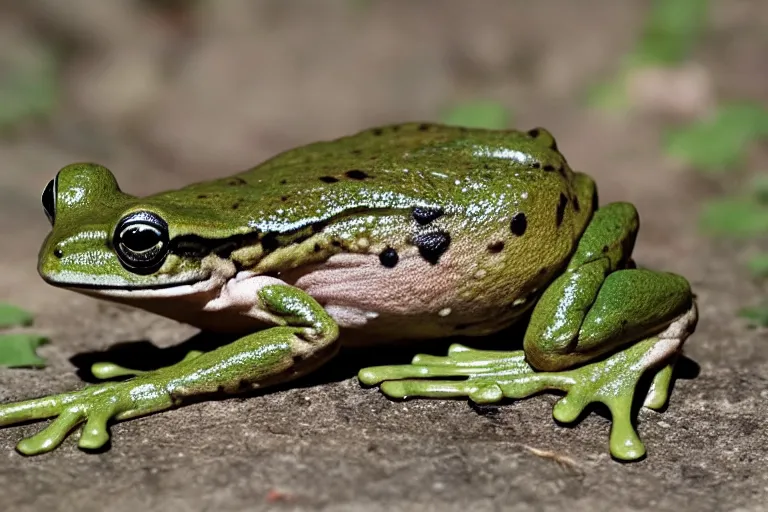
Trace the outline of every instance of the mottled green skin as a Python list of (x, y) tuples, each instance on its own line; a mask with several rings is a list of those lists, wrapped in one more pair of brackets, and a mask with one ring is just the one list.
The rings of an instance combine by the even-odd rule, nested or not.
[[(406, 124), (375, 129), (331, 142), (321, 142), (288, 151), (248, 171), (223, 179), (191, 185), (181, 189), (140, 198), (121, 193), (110, 171), (90, 164), (68, 166), (57, 175), (60, 192), (56, 223), (40, 252), (40, 274), (54, 284), (93, 284), (138, 288), (147, 288), (200, 279), (200, 258), (170, 257), (158, 272), (148, 276), (128, 272), (120, 265), (109, 242), (118, 221), (131, 211), (151, 210), (168, 221), (171, 240), (186, 235), (225, 241), (236, 235), (244, 236), (244, 242), (256, 246), (266, 236), (271, 244), (268, 249), (237, 252), (232, 257), (244, 268), (256, 268), (261, 272), (274, 272), (295, 266), (291, 254), (299, 250), (296, 241), (318, 230), (342, 243), (341, 248), (324, 241), (322, 253), (310, 256), (315, 262), (341, 251), (378, 252), (388, 245), (400, 251), (414, 235), (437, 228), (451, 233), (454, 240), (475, 239), (480, 253), (489, 244), (510, 239), (509, 222), (515, 211), (526, 212), (528, 233), (507, 246), (504, 260), (516, 262), (514, 268), (507, 265), (503, 271), (515, 283), (514, 289), (531, 282), (545, 282), (567, 259), (592, 212), (596, 186), (588, 176), (571, 170), (545, 130), (536, 139), (524, 132), (473, 130), (435, 125)], [(410, 215), (415, 206), (442, 208), (446, 214), (427, 226), (419, 226)], [(560, 226), (556, 226), (557, 208), (562, 193), (567, 199)], [(265, 253), (284, 248), (277, 257), (257, 267)], [(352, 170), (365, 172), (365, 179), (347, 177)], [(372, 244), (360, 250), (355, 242), (362, 237)], [(64, 257), (53, 257), (55, 248), (61, 249)], [(514, 152), (522, 162), (503, 156)], [(306, 257), (299, 264), (311, 263)]]
[[(447, 357), (417, 356), (412, 365), (366, 368), (358, 375), (363, 384), (378, 385), (390, 396), (468, 396), (479, 403), (526, 396), (547, 388), (568, 392), (554, 409), (556, 419), (573, 422), (588, 403), (603, 402), (612, 411), (611, 453), (619, 459), (636, 460), (646, 453), (629, 419), (635, 386), (646, 370), (657, 372), (645, 405), (659, 409), (666, 401), (674, 362), (696, 322), (696, 307), (687, 281), (677, 275), (634, 269), (631, 255), (638, 227), (637, 211), (628, 203), (614, 203), (597, 210), (596, 186), (588, 176), (571, 170), (548, 131), (490, 131), (422, 124), (406, 124), (373, 129), (353, 136), (287, 151), (251, 170), (234, 176), (144, 198), (122, 194), (109, 170), (90, 164), (74, 164), (58, 174), (54, 225), (40, 252), (39, 271), (50, 283), (129, 303), (204, 327), (229, 329), (234, 318), (225, 309), (249, 310), (273, 328), (242, 327), (246, 336), (209, 354), (191, 353), (181, 363), (151, 372), (137, 372), (106, 363), (93, 366), (96, 376), (137, 375), (132, 381), (106, 383), (71, 393), (0, 406), (0, 425), (59, 416), (47, 429), (17, 445), (20, 452), (33, 455), (54, 449), (76, 425), (86, 422), (79, 444), (84, 448), (100, 448), (108, 439), (107, 422), (155, 412), (179, 404), (184, 398), (216, 391), (234, 392), (286, 381), (311, 371), (334, 355), (339, 345), (339, 325), (323, 304), (299, 286), (302, 278), (345, 253), (369, 255), (358, 274), (391, 277), (407, 300), (447, 278), (453, 286), (438, 305), (415, 300), (411, 309), (390, 309), (369, 299), (383, 290), (361, 288), (354, 297), (368, 310), (380, 306), (381, 317), (395, 316), (397, 329), (378, 332), (386, 338), (456, 334), (476, 335), (500, 330), (533, 306), (522, 352), (485, 352), (454, 345)], [(122, 264), (115, 251), (115, 229), (127, 214), (148, 211), (167, 222), (170, 254), (156, 267), (142, 273)], [(412, 263), (404, 282), (402, 261), (385, 264), (384, 251), (396, 251)], [(439, 248), (425, 248), (422, 235), (439, 234)], [(467, 381), (412, 380), (440, 376), (467, 376)], [(359, 329), (372, 335), (376, 321)]]

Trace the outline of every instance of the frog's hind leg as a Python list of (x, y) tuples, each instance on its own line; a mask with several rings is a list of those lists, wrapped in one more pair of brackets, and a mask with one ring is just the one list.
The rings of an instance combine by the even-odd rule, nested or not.
[[(504, 397), (521, 398), (546, 389), (559, 389), (567, 393), (554, 409), (555, 419), (573, 422), (589, 403), (602, 402), (612, 413), (611, 453), (619, 459), (634, 460), (646, 453), (630, 421), (635, 389), (645, 371), (658, 370), (645, 403), (651, 408), (662, 408), (667, 399), (674, 362), (685, 340), (695, 327), (697, 318), (696, 307), (689, 283), (679, 275), (634, 268), (629, 263), (638, 225), (637, 212), (631, 204), (614, 202), (596, 212), (565, 271), (549, 285), (537, 302), (524, 337), (524, 351), (503, 353), (456, 349), (444, 359), (418, 355), (412, 366), (371, 368), (360, 371), (359, 378), (365, 385), (382, 383), (382, 391), (391, 396), (467, 396), (478, 401), (495, 401)], [(412, 379), (466, 376), (467, 382), (445, 381), (420, 381)]]
[[(521, 399), (545, 390), (560, 390), (567, 394), (555, 404), (553, 415), (556, 420), (566, 423), (574, 422), (591, 403), (601, 403), (608, 407), (612, 418), (610, 445), (611, 454), (618, 459), (630, 461), (642, 458), (646, 450), (634, 427), (632, 418), (635, 390), (641, 378), (647, 371), (657, 371), (645, 404), (655, 408), (661, 407), (667, 399), (674, 361), (678, 356), (685, 340), (696, 324), (697, 312), (695, 302), (687, 312), (671, 323), (663, 332), (640, 341), (602, 360), (570, 370), (551, 372), (538, 372), (528, 364), (522, 351), (504, 352), (474, 350), (460, 345), (453, 345), (447, 357), (418, 355), (411, 365), (372, 367), (360, 371), (359, 378), (366, 385), (381, 384), (381, 391), (392, 398), (425, 397), (467, 397), (478, 403), (492, 403), (504, 398)], [(467, 380), (453, 380), (462, 375)], [(452, 380), (437, 380), (442, 377)]]

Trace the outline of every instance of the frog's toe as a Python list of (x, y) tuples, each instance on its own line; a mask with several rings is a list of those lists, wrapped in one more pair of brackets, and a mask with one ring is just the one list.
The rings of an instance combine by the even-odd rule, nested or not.
[[(121, 377), (129, 376), (132, 377), (148, 373), (147, 371), (132, 369), (121, 366), (111, 362), (96, 362), (91, 367), (91, 374), (98, 379), (105, 380)], [(196, 350), (190, 350), (178, 364), (186, 362), (196, 358), (203, 354), (204, 352)]]
[[(612, 422), (610, 437), (610, 451), (615, 458), (627, 461), (637, 460), (645, 455), (645, 449), (633, 425), (632, 418), (634, 395), (639, 381), (646, 371), (655, 367), (661, 362), (676, 358), (679, 348), (679, 342), (675, 340), (654, 338), (642, 341), (601, 361), (572, 370), (550, 374), (539, 374), (546, 380), (546, 375), (563, 377), (567, 379), (559, 385), (550, 386), (566, 391), (567, 395), (557, 403), (553, 411), (553, 416), (559, 421), (568, 423), (576, 420), (588, 404), (598, 402), (607, 406), (611, 414)], [(666, 400), (672, 373), (672, 363), (668, 362), (666, 366), (659, 370), (654, 380), (654, 389), (649, 395), (652, 405), (662, 405)]]
[(71, 431), (83, 420), (83, 412), (77, 407), (70, 407), (64, 411), (49, 425), (38, 433), (19, 442), (16, 447), (19, 452), (25, 455), (35, 455), (45, 453), (54, 449), (60, 445)]
[(381, 383), (381, 391), (386, 395), (392, 398), (424, 397), (429, 398), (447, 398), (468, 397), (476, 403), (490, 403), (497, 402), (503, 398), (503, 393), (500, 387), (493, 381), (480, 381), (476, 380), (456, 381), (424, 380), (393, 380)]
[(653, 380), (643, 405), (649, 409), (658, 410), (663, 409), (669, 398), (671, 388), (672, 378), (676, 361), (672, 361), (656, 373)]
[(525, 361), (525, 357), (523, 351), (511, 351), (507, 352), (497, 351), (475, 350), (462, 345), (454, 344), (449, 348), (448, 356), (437, 356), (426, 354), (417, 354), (409, 365), (393, 365), (364, 368), (358, 374), (359, 381), (366, 385), (375, 385), (387, 381), (420, 378), (453, 377), (479, 377), (501, 374), (508, 376), (532, 373), (532, 369)]
[(146, 372), (145, 371), (126, 368), (111, 362), (96, 362), (91, 367), (91, 374), (98, 379), (104, 380), (127, 376), (136, 376)]
[(478, 373), (476, 369), (441, 365), (412, 364), (410, 365), (393, 365), (373, 367), (366, 368), (359, 371), (358, 376), (359, 381), (366, 385), (375, 385), (387, 381), (396, 381), (406, 379), (444, 377), (456, 377), (461, 376), (466, 377), (474, 375)]
[(104, 411), (95, 411), (90, 414), (86, 423), (82, 430), (78, 445), (81, 449), (90, 450), (97, 450), (106, 445), (110, 438), (109, 434), (108, 425), (111, 416), (109, 410)]

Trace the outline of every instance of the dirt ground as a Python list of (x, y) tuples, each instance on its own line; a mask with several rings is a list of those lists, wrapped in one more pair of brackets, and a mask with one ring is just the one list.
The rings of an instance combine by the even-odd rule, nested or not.
[[(60, 58), (58, 103), (49, 119), (26, 122), (0, 139), (0, 298), (37, 313), (37, 328), (53, 338), (40, 352), (51, 364), (43, 370), (0, 370), (0, 402), (79, 388), (78, 366), (113, 347), (161, 361), (171, 347), (188, 339), (196, 330), (141, 312), (100, 302), (46, 286), (35, 272), (36, 253), (49, 227), (38, 200), (43, 187), (61, 166), (77, 160), (95, 160), (113, 169), (125, 192), (143, 194), (232, 173), (295, 145), (338, 136), (384, 122), (436, 119), (445, 107), (476, 96), (498, 100), (512, 109), (517, 127), (548, 126), (572, 165), (596, 177), (603, 201), (634, 201), (643, 218), (635, 258), (643, 265), (685, 274), (699, 297), (701, 321), (688, 346), (669, 407), (663, 414), (641, 410), (638, 426), (649, 456), (634, 465), (615, 462), (607, 455), (609, 420), (593, 413), (571, 428), (555, 424), (551, 417), (552, 394), (481, 410), (465, 401), (389, 401), (375, 389), (363, 389), (353, 377), (358, 367), (395, 357), (387, 351), (348, 352), (316, 378), (261, 396), (206, 402), (113, 426), (112, 449), (99, 454), (82, 453), (71, 438), (51, 454), (26, 459), (13, 450), (16, 441), (40, 428), (37, 423), (0, 430), (0, 509), (11, 511), (235, 511), (271, 508), (286, 510), (763, 510), (768, 499), (768, 348), (765, 330), (749, 330), (734, 312), (761, 296), (739, 265), (746, 248), (713, 242), (696, 234), (696, 216), (700, 202), (735, 184), (705, 179), (661, 154), (658, 137), (667, 123), (702, 113), (717, 98), (768, 100), (768, 11), (761, 0), (713, 1), (712, 22), (689, 67), (676, 78), (645, 77), (633, 90), (634, 109), (617, 115), (586, 108), (581, 99), (589, 86), (612, 72), (638, 36), (648, 2), (630, 0), (455, 1), (205, 1), (194, 11), (151, 10), (129, 0), (28, 0), (24, 2), (0, 1), (0, 60), (18, 54), (35, 62), (55, 48)], [(754, 148), (749, 158), (750, 167), (768, 166), (766, 148)], [(562, 466), (539, 451), (549, 451), (573, 460)]]

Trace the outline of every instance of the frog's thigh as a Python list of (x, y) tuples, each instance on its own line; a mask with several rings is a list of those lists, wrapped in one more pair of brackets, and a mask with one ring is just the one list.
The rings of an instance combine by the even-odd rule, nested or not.
[(668, 337), (678, 339), (682, 342), (693, 329), (696, 322), (695, 306), (689, 283), (683, 277), (673, 274), (641, 269), (615, 271), (606, 277), (592, 305), (584, 317), (576, 339), (566, 347), (558, 347), (554, 350), (547, 350), (548, 343), (526, 343), (526, 355), (533, 366), (540, 370), (557, 371), (597, 358), (623, 345), (673, 328), (677, 331)]

